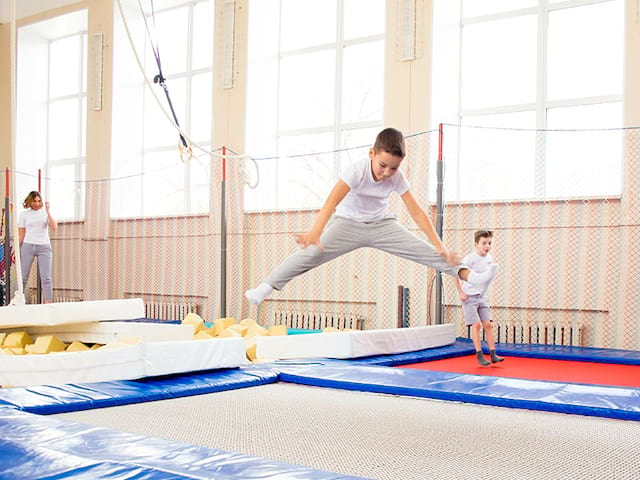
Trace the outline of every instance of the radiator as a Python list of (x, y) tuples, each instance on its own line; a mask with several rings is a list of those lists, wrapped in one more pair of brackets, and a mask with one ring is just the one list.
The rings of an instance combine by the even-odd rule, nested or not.
[(76, 296), (60, 295), (54, 295), (53, 297), (53, 301), (54, 303), (67, 302), (78, 302), (82, 301), (82, 298)]
[(165, 320), (175, 320), (182, 321), (190, 312), (200, 314), (201, 309), (201, 305), (197, 303), (185, 301), (181, 302), (159, 301), (147, 301), (145, 304), (145, 316), (150, 319)]
[[(62, 289), (59, 290), (55, 289), (53, 291), (53, 297), (52, 299), (53, 303), (70, 302), (79, 302), (83, 301), (82, 295), (82, 291), (78, 290)], [(29, 287), (25, 293), (26, 294), (30, 294), (31, 302), (37, 303), (37, 287)]]
[[(583, 325), (576, 323), (544, 324), (542, 323), (524, 324), (516, 323), (495, 323), (494, 328), (496, 342), (503, 343), (524, 343), (572, 346), (583, 346)], [(468, 329), (468, 335), (470, 338), (470, 326)], [(483, 340), (485, 339), (483, 329)]]
[(307, 329), (323, 329), (327, 327), (334, 327), (340, 329), (353, 329), (362, 330), (364, 326), (364, 318), (356, 314), (349, 314), (330, 312), (313, 312), (276, 310), (274, 313), (274, 324), (283, 324), (290, 328)]

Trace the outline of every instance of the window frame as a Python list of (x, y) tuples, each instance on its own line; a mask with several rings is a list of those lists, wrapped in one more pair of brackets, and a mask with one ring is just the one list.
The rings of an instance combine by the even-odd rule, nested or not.
[[(382, 128), (384, 121), (384, 104), (381, 104), (379, 119), (371, 120), (343, 121), (344, 65), (345, 49), (354, 46), (383, 42), (383, 59), (386, 39), (386, 32), (345, 39), (345, 6), (343, 0), (336, 0), (336, 31), (335, 42), (328, 42), (300, 48), (286, 49), (278, 49), (277, 63), (278, 77), (280, 76), (280, 67), (283, 60), (298, 56), (329, 51), (335, 52), (335, 67), (333, 80), (334, 96), (334, 104), (333, 123), (322, 126), (295, 128), (280, 128), (280, 118), (278, 112), (275, 116), (276, 126), (273, 140), (276, 150), (268, 160), (274, 160), (275, 178), (282, 178), (278, 158), (286, 158), (280, 150), (280, 145), (288, 139), (305, 135), (316, 135), (329, 134), (333, 135), (333, 181), (336, 181), (341, 164), (341, 152), (345, 150), (345, 137), (350, 131), (375, 128)], [(290, 205), (285, 205), (276, 187), (273, 199), (273, 205), (262, 207), (244, 207), (246, 212), (271, 212), (305, 210), (312, 208), (319, 208), (322, 204), (312, 207), (298, 207)], [(281, 38), (282, 20), (282, 0), (277, 1), (280, 8), (278, 15), (278, 38)], [(277, 87), (275, 93), (277, 97), (274, 101), (276, 105), (280, 105), (280, 78), (278, 78)], [(319, 153), (326, 154), (332, 152), (309, 152), (309, 157)], [(383, 66), (385, 61), (380, 61)], [(254, 154), (259, 152), (248, 152)], [(386, 3), (384, 7), (386, 13)]]
[[(210, 113), (210, 126), (207, 138), (190, 138), (199, 148), (189, 152), (183, 151), (179, 136), (179, 131), (175, 131), (174, 143), (150, 146), (145, 143), (145, 132), (150, 126), (145, 120), (146, 107), (157, 104), (156, 97), (161, 101), (161, 108), (170, 113), (169, 105), (165, 102), (166, 96), (161, 86), (154, 84), (155, 92), (149, 91), (142, 77), (137, 84), (142, 91), (139, 126), (142, 137), (138, 151), (139, 171), (136, 182), (136, 187), (140, 192), (135, 199), (135, 213), (116, 212), (110, 211), (111, 218), (119, 219), (126, 218), (146, 218), (196, 216), (209, 214), (210, 201), (206, 201), (207, 209), (194, 210), (194, 202), (190, 193), (200, 177), (195, 172), (192, 162), (202, 155), (201, 149), (211, 150), (214, 117), (213, 108), (207, 109)], [(186, 37), (185, 66), (184, 70), (167, 74), (163, 70), (163, 75), (169, 94), (173, 94), (172, 87), (178, 81), (184, 80), (184, 104), (177, 107), (175, 103), (175, 97), (171, 97), (173, 108), (184, 110), (184, 118), (178, 118), (181, 131), (190, 132), (192, 124), (193, 84), (194, 78), (204, 74), (209, 74), (211, 79), (210, 88), (213, 102), (213, 86), (215, 71), (213, 57), (214, 40), (213, 30), (209, 31), (212, 53), (209, 63), (206, 67), (194, 67), (194, 46), (199, 39), (194, 38), (195, 32), (194, 19), (196, 6), (209, 3), (212, 10), (212, 29), (215, 24), (215, 0), (183, 0), (170, 3), (168, 6), (154, 10), (153, 15), (163, 15), (181, 9), (186, 9)], [(145, 200), (148, 196), (145, 192), (145, 175), (154, 174), (153, 154), (174, 153), (182, 158), (183, 180), (182, 179), (183, 203), (177, 212), (158, 213), (150, 212)], [(150, 48), (149, 37), (155, 33), (152, 29), (154, 19), (151, 12), (145, 14), (145, 19), (149, 26), (149, 35), (145, 29), (144, 51), (140, 50), (140, 55), (144, 57), (143, 66), (148, 75), (157, 75), (158, 69), (154, 54), (147, 54)], [(162, 61), (162, 44), (159, 44), (160, 56)], [(117, 171), (118, 167), (114, 162), (112, 169)], [(211, 190), (210, 182), (207, 181), (210, 196)], [(123, 37), (122, 42), (128, 42)], [(159, 111), (158, 115), (165, 115)]]
[[(458, 44), (459, 48), (457, 73), (458, 77), (457, 125), (474, 125), (464, 120), (473, 117), (491, 115), (530, 112), (535, 112), (535, 127), (530, 130), (538, 135), (549, 129), (547, 115), (549, 110), (556, 108), (622, 103), (624, 99), (623, 84), (620, 85), (620, 93), (608, 95), (596, 95), (555, 100), (548, 99), (547, 91), (548, 63), (549, 17), (552, 12), (562, 10), (612, 2), (621, 0), (568, 0), (550, 3), (546, 0), (538, 0), (536, 6), (483, 15), (463, 17), (464, 2), (470, 0), (461, 0), (459, 6)], [(462, 55), (464, 47), (464, 27), (485, 22), (504, 20), (532, 14), (537, 15), (536, 62), (536, 83), (535, 102), (480, 108), (464, 109), (462, 103), (463, 74)], [(545, 182), (547, 170), (546, 162), (547, 156), (543, 142), (536, 141), (534, 157), (534, 193), (532, 198), (528, 197), (514, 199), (515, 201), (542, 200), (552, 200), (556, 198), (547, 196)], [(460, 199), (460, 178), (456, 178), (455, 194), (456, 202), (473, 202), (478, 200), (469, 198)], [(456, 170), (460, 171), (464, 166), (459, 155), (456, 155)], [(456, 150), (460, 151), (462, 135), (458, 135)], [(590, 198), (598, 196), (586, 193), (578, 198)], [(503, 199), (495, 199), (491, 201), (503, 202)], [(620, 72), (621, 80), (624, 72)]]
[[(70, 220), (75, 221), (82, 220), (84, 215), (84, 191), (82, 187), (87, 159), (85, 154), (81, 151), (87, 135), (87, 104), (88, 98), (86, 85), (84, 81), (88, 59), (88, 30), (78, 32), (49, 39), (47, 43), (48, 57), (47, 67), (48, 75), (46, 101), (46, 119), (47, 139), (45, 163), (45, 179), (55, 180), (51, 174), (52, 168), (66, 166), (74, 166), (74, 177), (72, 182), (76, 185), (74, 189), (73, 209), (74, 215), (70, 218), (60, 218), (60, 220)], [(58, 96), (52, 96), (50, 91), (51, 79), (51, 50), (53, 43), (72, 37), (78, 37), (79, 46), (78, 91), (70, 94)], [(75, 98), (78, 103), (76, 112), (79, 129), (77, 137), (76, 155), (71, 157), (52, 159), (50, 155), (49, 142), (51, 131), (51, 108), (54, 103)]]

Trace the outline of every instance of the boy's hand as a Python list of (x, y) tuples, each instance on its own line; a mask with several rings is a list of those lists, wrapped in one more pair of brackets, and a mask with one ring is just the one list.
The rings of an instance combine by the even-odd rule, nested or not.
[(50, 208), (50, 202), (46, 201), (48, 202), (45, 202), (45, 208), (46, 212), (49, 212)]
[(461, 302), (466, 302), (468, 299), (468, 295), (463, 292), (459, 293), (459, 295)]
[(315, 245), (322, 250), (324, 249), (320, 242), (320, 235), (316, 234), (312, 232), (307, 232), (309, 233), (299, 234), (295, 235), (295, 240), (302, 248), (306, 248), (311, 245)]

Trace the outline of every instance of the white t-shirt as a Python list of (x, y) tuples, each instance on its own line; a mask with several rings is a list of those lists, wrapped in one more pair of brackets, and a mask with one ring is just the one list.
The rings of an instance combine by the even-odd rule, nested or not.
[(45, 209), (43, 208), (37, 210), (27, 209), (20, 214), (18, 221), (18, 227), (25, 228), (25, 236), (23, 242), (26, 243), (40, 245), (46, 245), (50, 244), (50, 239), (48, 229), (48, 216)]
[(340, 179), (350, 187), (350, 191), (338, 205), (335, 214), (338, 216), (362, 222), (376, 221), (384, 218), (387, 213), (390, 194), (396, 191), (400, 196), (409, 190), (409, 184), (403, 173), (399, 171), (394, 175), (383, 181), (375, 181), (371, 168), (371, 161), (369, 157), (364, 157), (348, 166), (340, 175)]
[[(468, 267), (471, 270), (478, 273), (483, 273), (488, 269), (493, 260), (489, 252), (486, 256), (482, 256), (474, 251), (464, 257), (462, 263)], [(475, 295), (484, 293), (473, 287), (470, 283), (462, 281), (462, 291), (468, 295)]]

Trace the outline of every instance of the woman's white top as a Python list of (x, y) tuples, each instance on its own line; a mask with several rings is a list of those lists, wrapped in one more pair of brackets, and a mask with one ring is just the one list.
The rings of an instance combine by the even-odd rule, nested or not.
[(50, 240), (48, 228), (48, 217), (46, 209), (42, 208), (38, 210), (27, 209), (20, 214), (18, 222), (18, 227), (25, 228), (25, 236), (23, 242), (26, 243), (40, 245), (45, 245), (50, 244)]

